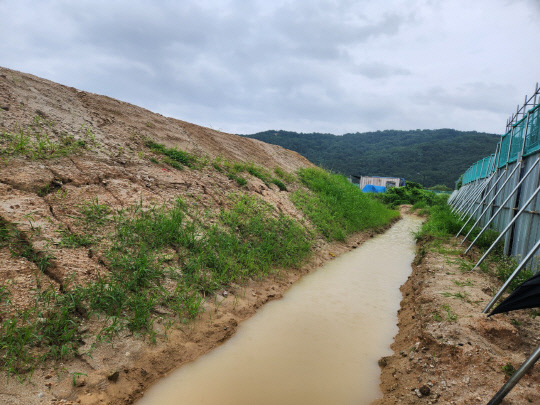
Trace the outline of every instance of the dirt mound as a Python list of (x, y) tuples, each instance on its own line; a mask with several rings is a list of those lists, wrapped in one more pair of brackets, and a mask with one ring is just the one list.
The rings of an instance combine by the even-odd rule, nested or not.
[[(60, 285), (66, 277), (91, 278), (98, 274), (99, 258), (89, 257), (86, 250), (65, 251), (50, 244), (60, 243), (60, 231), (73, 228), (77, 208), (85, 201), (96, 200), (115, 208), (125, 207), (143, 200), (146, 204), (159, 204), (181, 195), (191, 200), (195, 195), (203, 205), (214, 209), (223, 204), (226, 194), (239, 188), (235, 180), (209, 166), (202, 170), (178, 170), (156, 159), (155, 153), (145, 145), (149, 140), (167, 148), (177, 148), (210, 161), (218, 158), (233, 162), (251, 162), (271, 170), (277, 167), (290, 172), (302, 167), (308, 167), (312, 164), (297, 153), (258, 141), (217, 131), (156, 114), (142, 108), (107, 97), (85, 92), (12, 70), (0, 68), (0, 133), (9, 133), (21, 137), (1, 146), (21, 149), (10, 154), (0, 154), (0, 218), (16, 227), (36, 251), (54, 248), (54, 259), (46, 272), (49, 282)], [(255, 176), (248, 176), (246, 188), (257, 193), (290, 214), (299, 215), (275, 185), (266, 185)], [(21, 268), (14, 285), (15, 301), (20, 301), (32, 288), (34, 282), (22, 276), (30, 270)], [(27, 260), (10, 258), (9, 269), (33, 265)], [(7, 271), (1, 277), (11, 279), (11, 272)]]
[[(61, 294), (68, 286), (83, 285), (108, 273), (108, 258), (85, 242), (93, 236), (81, 229), (80, 216), (83, 209), (99, 224), (100, 217), (138, 205), (149, 207), (168, 203), (180, 196), (186, 205), (197, 207), (198, 212), (218, 212), (229, 203), (228, 195), (240, 192), (257, 196), (291, 218), (304, 218), (289, 199), (289, 193), (299, 186), (294, 182), (285, 186), (288, 176), (297, 169), (314, 166), (298, 153), (259, 141), (217, 131), (153, 113), (147, 110), (115, 99), (78, 90), (5, 68), (0, 69), (0, 304), (7, 309), (0, 313), (0, 318), (34, 306), (36, 291), (49, 288)], [(114, 345), (96, 345), (95, 339), (80, 343), (92, 356), (81, 355), (72, 360), (55, 363), (53, 372), (46, 364), (34, 372), (31, 385), (22, 386), (14, 379), (0, 378), (0, 402), (7, 404), (29, 404), (60, 400), (74, 400), (83, 395), (82, 403), (96, 403), (107, 398), (116, 403), (130, 402), (141, 393), (141, 388), (172, 368), (205, 352), (230, 336), (239, 321), (253, 313), (254, 308), (281, 293), (274, 288), (281, 283), (283, 291), (304, 269), (272, 283), (254, 282), (252, 288), (244, 287), (229, 292), (228, 302), (235, 302), (234, 308), (212, 312), (208, 303), (207, 314), (186, 329), (172, 331), (168, 337), (170, 343), (156, 349), (160, 354), (147, 354), (151, 343), (123, 331)], [(120, 374), (123, 389), (111, 388), (112, 394), (93, 395), (117, 383)], [(105, 235), (108, 227), (104, 222), (99, 231)], [(176, 347), (177, 354), (170, 356), (171, 347)], [(92, 329), (92, 318), (84, 329)], [(318, 262), (328, 259), (323, 253)], [(147, 359), (138, 364), (140, 356)]]

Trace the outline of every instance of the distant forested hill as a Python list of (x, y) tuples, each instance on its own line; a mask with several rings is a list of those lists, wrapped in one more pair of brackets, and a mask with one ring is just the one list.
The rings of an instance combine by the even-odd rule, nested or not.
[(407, 131), (389, 130), (373, 132), (347, 134), (339, 136), (319, 133), (301, 133), (271, 130), (246, 136), (296, 151), (317, 165), (347, 175), (371, 175), (404, 177), (409, 180), (419, 182), (427, 186), (443, 184), (453, 188), (456, 180), (475, 161), (495, 152), (499, 136), (492, 134), (474, 132), (466, 132), (449, 129), (415, 130)]

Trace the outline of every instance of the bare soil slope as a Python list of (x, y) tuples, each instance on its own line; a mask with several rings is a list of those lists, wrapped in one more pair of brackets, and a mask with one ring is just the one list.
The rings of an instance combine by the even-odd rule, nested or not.
[[(146, 206), (162, 204), (180, 196), (189, 204), (197, 205), (200, 210), (217, 211), (227, 203), (227, 194), (240, 190), (256, 195), (291, 217), (303, 218), (289, 199), (289, 193), (248, 173), (241, 174), (248, 184), (242, 185), (210, 163), (197, 170), (173, 168), (146, 145), (149, 140), (169, 148), (179, 148), (209, 162), (219, 157), (228, 162), (251, 162), (272, 172), (277, 167), (289, 173), (312, 164), (300, 155), (281, 147), (217, 131), (163, 116), (124, 102), (64, 86), (30, 75), (0, 67), (0, 132), (13, 134), (10, 146), (12, 152), (18, 147), (18, 153), (0, 154), (0, 223), (14, 227), (22, 245), (36, 254), (33, 260), (0, 245), (0, 285), (9, 291), (12, 308), (24, 309), (33, 306), (37, 286), (62, 291), (65, 285), (81, 284), (107, 273), (106, 260), (90, 248), (81, 247), (66, 249), (61, 244), (63, 232), (77, 229), (76, 216), (83, 202), (94, 201), (119, 209), (141, 203)], [(0, 377), (0, 402), (4, 404), (48, 403), (62, 400), (86, 403), (130, 403), (145, 387), (172, 368), (209, 350), (231, 335), (239, 322), (268, 300), (277, 296), (309, 266), (271, 281), (253, 281), (250, 286), (240, 286), (214, 299), (219, 311), (207, 302), (205, 312), (196, 323), (169, 332), (167, 344), (161, 339), (155, 347), (145, 340), (124, 331), (112, 345), (102, 344), (92, 351), (92, 356), (82, 356), (35, 370), (30, 384), (21, 385), (13, 378)], [(312, 263), (312, 267), (329, 258), (328, 249), (338, 252), (344, 245), (328, 247), (321, 241), (319, 254)], [(89, 337), (82, 349), (90, 349), (96, 341)], [(39, 267), (43, 260), (49, 261), (43, 275)], [(33, 145), (29, 146), (26, 136), (33, 131)], [(41, 148), (44, 155), (58, 153), (54, 159), (43, 158)], [(289, 192), (297, 187), (292, 183)]]

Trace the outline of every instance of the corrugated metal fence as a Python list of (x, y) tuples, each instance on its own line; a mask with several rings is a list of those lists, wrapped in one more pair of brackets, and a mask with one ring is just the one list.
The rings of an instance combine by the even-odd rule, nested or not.
[[(540, 89), (537, 83), (535, 92), (529, 100), (525, 96), (525, 102), (507, 122), (507, 133), (502, 136), (495, 153), (473, 164), (462, 176), (462, 187), (452, 193), (448, 201), (454, 213), (467, 221), (456, 236), (459, 236), (469, 222), (473, 227), (482, 227), (481, 234), (487, 229), (493, 229), (500, 232), (497, 238), (476, 265), (480, 264), (496, 245), (504, 239), (504, 253), (513, 256), (520, 262), (482, 312), (487, 314), (501, 297), (512, 281), (523, 268), (528, 267), (535, 273), (540, 272), (540, 253), (537, 253), (540, 246), (540, 200), (538, 196), (540, 189), (540, 105), (536, 104)], [(499, 404), (507, 394), (527, 371), (531, 369), (540, 357), (540, 345), (490, 401), (489, 405)], [(470, 250), (478, 238), (471, 242), (466, 252)], [(462, 243), (470, 236), (470, 232), (464, 237)], [(525, 109), (530, 105), (534, 107), (528, 111)], [(534, 103), (530, 103), (534, 96)]]
[(473, 164), (463, 175), (461, 188), (453, 193), (449, 199), (449, 203), (461, 218), (469, 218), (469, 222), (484, 229), (493, 229), (502, 233), (500, 239), (504, 239), (504, 253), (515, 257), (519, 263), (528, 257), (527, 267), (536, 273), (540, 270), (540, 251), (536, 252), (540, 238), (540, 201), (538, 197), (540, 180), (540, 105), (536, 105), (525, 114), (521, 120), (514, 124), (508, 132), (502, 136), (495, 153)]

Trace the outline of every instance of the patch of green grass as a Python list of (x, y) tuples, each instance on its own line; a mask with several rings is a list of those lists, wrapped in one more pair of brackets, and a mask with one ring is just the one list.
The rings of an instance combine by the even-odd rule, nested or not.
[(277, 168), (274, 168), (274, 172), (277, 177), (285, 182), (289, 183), (293, 183), (296, 181), (296, 177), (293, 173), (289, 173), (279, 167), (275, 167)]
[[(253, 163), (233, 162), (228, 161), (220, 157), (217, 157), (212, 164), (217, 171), (226, 173), (230, 179), (237, 181), (238, 185), (243, 186), (247, 184), (247, 180), (239, 175), (241, 173), (247, 173), (262, 180), (266, 186), (270, 186), (270, 184), (276, 184), (281, 191), (287, 191), (287, 186), (280, 178), (274, 177), (267, 169)], [(284, 177), (288, 177), (286, 172), (280, 170)]]
[(227, 173), (227, 177), (232, 180), (236, 181), (239, 186), (241, 187), (247, 185), (247, 180), (244, 178), (239, 176), (234, 173)]
[(285, 184), (280, 180), (276, 178), (273, 178), (270, 182), (276, 185), (277, 185), (281, 192), (282, 191), (287, 191), (287, 188)]
[(108, 205), (99, 203), (99, 199), (97, 197), (89, 201), (83, 203), (80, 207), (80, 212), (82, 215), (81, 220), (87, 224), (87, 225), (91, 224), (95, 226), (105, 225), (110, 219), (110, 215), (112, 211)]
[(13, 156), (26, 156), (33, 160), (42, 159), (50, 159), (77, 153), (84, 149), (89, 149), (96, 145), (95, 137), (90, 128), (83, 126), (74, 134), (62, 133), (58, 135), (52, 135), (52, 129), (54, 126), (54, 122), (46, 120), (37, 114), (33, 120), (32, 124), (25, 127), (19, 127), (13, 132), (4, 131), (0, 133), (0, 157), (4, 156), (8, 157)]
[[(503, 282), (507, 280), (510, 275), (514, 272), (518, 265), (517, 261), (512, 257), (501, 255), (494, 255), (488, 259), (489, 264), (485, 264), (488, 266), (493, 266), (495, 275)], [(516, 289), (519, 285), (533, 276), (532, 271), (528, 269), (522, 269), (512, 281), (508, 287), (508, 291), (510, 292)]]
[(181, 170), (185, 166), (194, 169), (200, 168), (204, 166), (204, 161), (200, 158), (195, 155), (179, 149), (175, 148), (167, 148), (165, 145), (149, 140), (144, 144), (154, 152), (165, 156), (165, 159), (163, 161), (173, 167)]
[(430, 208), (430, 215), (427, 221), (422, 226), (419, 232), (415, 235), (418, 240), (425, 237), (440, 238), (447, 238), (456, 234), (461, 228), (463, 224), (451, 211), (450, 207), (446, 205), (436, 205)]
[(201, 241), (205, 248), (199, 251), (195, 248), (196, 255), (190, 257), (186, 264), (186, 272), (202, 286), (204, 291), (212, 290), (212, 286), (222, 284), (224, 280), (241, 280), (249, 277), (267, 275), (273, 268), (297, 266), (309, 255), (312, 244), (310, 236), (302, 225), (294, 220), (282, 214), (277, 214), (272, 206), (257, 198), (246, 195), (231, 195), (233, 205), (231, 209), (222, 211), (219, 218), (222, 225), (209, 227), (206, 238)]
[(84, 313), (81, 297), (77, 290), (63, 294), (50, 289), (43, 291), (38, 291), (35, 306), (27, 310), (17, 311), (15, 315), (3, 320), (0, 326), (0, 368), (7, 371), (8, 375), (23, 376), (33, 371), (35, 367), (47, 360), (65, 360), (77, 354), (81, 336), (78, 330), (81, 318), (80, 314)]
[(8, 247), (12, 255), (15, 256), (23, 257), (35, 264), (41, 272), (45, 273), (51, 266), (51, 260), (55, 258), (50, 252), (37, 250), (32, 246), (23, 233), (18, 230), (15, 225), (8, 222), (0, 218), (0, 247)]
[(469, 297), (469, 295), (465, 292), (449, 293), (451, 292), (444, 292), (441, 294), (445, 297), (451, 297), (455, 299), (458, 299), (464, 302), (471, 303), (473, 303), (472, 302)]
[(310, 191), (299, 190), (291, 195), (291, 200), (311, 221), (322, 235), (329, 240), (344, 240), (346, 236), (354, 232), (383, 226), (387, 224), (393, 219), (399, 216), (397, 212), (389, 209), (381, 203), (363, 193), (343, 176), (329, 173), (319, 168), (300, 169), (298, 173), (301, 180)]
[(66, 229), (62, 229), (58, 231), (61, 236), (60, 246), (67, 248), (90, 247), (94, 243), (95, 239), (93, 235), (87, 234), (82, 234), (71, 232)]

